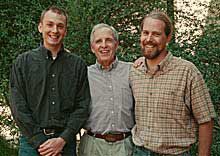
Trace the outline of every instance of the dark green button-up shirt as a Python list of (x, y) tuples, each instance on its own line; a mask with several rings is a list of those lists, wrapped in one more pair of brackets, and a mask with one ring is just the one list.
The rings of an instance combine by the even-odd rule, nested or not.
[(18, 56), (12, 68), (10, 83), (11, 105), (12, 114), (23, 135), (28, 137), (30, 142), (35, 149), (46, 139), (41, 131), (42, 128), (47, 128), (52, 127), (63, 128), (64, 130), (60, 137), (62, 137), (67, 143), (80, 129), (88, 117), (88, 106), (90, 102), (90, 94), (87, 76), (87, 68), (84, 62), (77, 56), (66, 51), (62, 48), (55, 59), (53, 61), (50, 51), (41, 46), (39, 48), (29, 51)]

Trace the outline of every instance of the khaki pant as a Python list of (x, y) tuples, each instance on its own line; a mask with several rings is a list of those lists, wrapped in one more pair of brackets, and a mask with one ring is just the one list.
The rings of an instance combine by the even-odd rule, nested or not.
[(131, 136), (130, 136), (123, 140), (112, 143), (111, 142), (107, 142), (103, 139), (96, 138), (92, 136), (90, 136), (85, 133), (82, 137), (80, 141), (79, 150), (79, 156), (132, 156), (134, 145), (133, 145)]

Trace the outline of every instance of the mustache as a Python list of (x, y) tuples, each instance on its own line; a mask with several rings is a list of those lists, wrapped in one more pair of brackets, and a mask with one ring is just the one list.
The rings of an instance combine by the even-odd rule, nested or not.
[(153, 47), (156, 43), (152, 41), (144, 41), (143, 43), (144, 47), (146, 45), (153, 45)]

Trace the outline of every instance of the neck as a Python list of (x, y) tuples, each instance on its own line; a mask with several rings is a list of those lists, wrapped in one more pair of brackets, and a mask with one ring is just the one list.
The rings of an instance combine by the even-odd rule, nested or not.
[(44, 47), (50, 50), (53, 57), (56, 57), (58, 53), (60, 50), (61, 46), (57, 47), (52, 46), (48, 47)]
[(104, 62), (99, 62), (104, 70), (106, 70), (110, 69), (113, 62), (114, 61), (107, 61), (109, 62), (106, 61)]
[(162, 52), (159, 56), (154, 59), (145, 59), (146, 61), (146, 63), (149, 68), (149, 69), (153, 69), (158, 65), (159, 65), (162, 60), (166, 57), (167, 53), (166, 51), (164, 52)]

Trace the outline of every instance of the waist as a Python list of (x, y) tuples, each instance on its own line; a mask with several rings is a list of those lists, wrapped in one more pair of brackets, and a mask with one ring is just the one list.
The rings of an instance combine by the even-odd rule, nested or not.
[(147, 155), (154, 156), (171, 156), (175, 155), (180, 156), (191, 156), (190, 152), (188, 150), (186, 151), (181, 152), (183, 153), (175, 154), (163, 154), (155, 152), (152, 151), (147, 149), (142, 146), (135, 146), (136, 150), (135, 148), (136, 153), (143, 153)]
[(46, 135), (52, 135), (60, 133), (61, 133), (65, 130), (62, 128), (41, 128), (42, 132)]
[(90, 132), (92, 131), (87, 131), (87, 134), (94, 137), (101, 139), (103, 139), (108, 142), (115, 142), (120, 141), (126, 138), (131, 135), (131, 132), (123, 132), (115, 133), (101, 134), (97, 134)]

